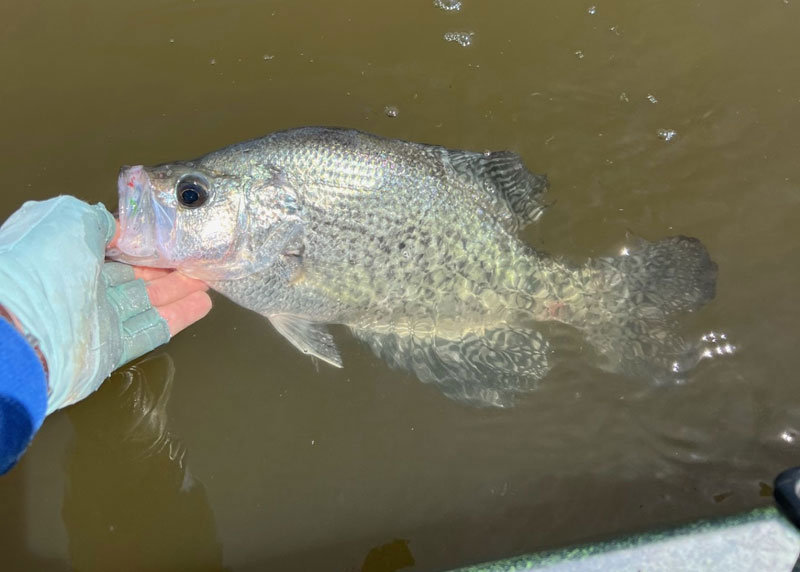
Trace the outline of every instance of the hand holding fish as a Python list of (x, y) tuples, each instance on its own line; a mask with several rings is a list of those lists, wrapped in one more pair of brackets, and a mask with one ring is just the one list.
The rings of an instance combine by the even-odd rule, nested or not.
[[(149, 301), (161, 317), (166, 321), (171, 338), (181, 331), (206, 316), (211, 307), (211, 300), (207, 293), (209, 286), (203, 282), (189, 277), (175, 270), (140, 266), (132, 267), (134, 278), (142, 280), (145, 284)], [(118, 223), (115, 236), (107, 246), (107, 250), (114, 249), (119, 235), (119, 228)]]
[(48, 380), (46, 413), (50, 412), (80, 400), (96, 390), (114, 369), (168, 341), (170, 337), (205, 315), (211, 307), (205, 283), (162, 269), (135, 268), (105, 260), (105, 249), (114, 243), (117, 232), (115, 220), (101, 204), (91, 206), (68, 195), (45, 201), (26, 203), (5, 222), (0, 230), (0, 300), (9, 320), (31, 343), (43, 364)]

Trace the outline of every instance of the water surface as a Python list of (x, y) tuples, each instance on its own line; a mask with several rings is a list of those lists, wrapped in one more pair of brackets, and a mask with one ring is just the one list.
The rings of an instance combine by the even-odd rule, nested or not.
[(3, 177), (3, 220), (24, 201), (65, 193), (113, 205), (118, 166), (186, 158), (278, 129), (315, 124), (349, 126), (389, 136), (462, 148), (516, 150), (533, 170), (550, 175), (552, 207), (525, 236), (533, 245), (577, 260), (618, 251), (628, 231), (652, 239), (676, 233), (700, 237), (720, 267), (716, 300), (684, 322), (689, 335), (723, 331), (738, 348), (732, 357), (704, 361), (684, 385), (663, 387), (602, 373), (580, 359), (562, 363), (512, 411), (478, 410), (458, 405), (404, 372), (392, 371), (344, 332), (337, 332), (346, 368), (317, 367), (272, 330), (264, 319), (218, 298), (212, 315), (133, 368), (120, 371), (91, 399), (49, 418), (18, 468), (0, 480), (0, 502), (5, 507), (0, 544), (9, 570), (204, 569), (306, 571), (391, 570), (428, 571), (735, 512), (771, 503), (769, 484), (776, 473), (799, 462), (800, 414), (797, 287), (800, 277), (800, 163), (797, 140), (800, 124), (800, 3), (790, 0), (552, 2), (463, 0), (459, 9), (445, 10), (432, 1), (224, 1), (54, 2), (12, 0), (0, 6), (0, 167)]

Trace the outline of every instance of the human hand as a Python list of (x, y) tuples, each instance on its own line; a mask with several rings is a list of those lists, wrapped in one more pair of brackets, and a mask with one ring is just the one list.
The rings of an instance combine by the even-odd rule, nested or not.
[(210, 302), (203, 283), (166, 270), (136, 269), (122, 264), (104, 261), (105, 250), (115, 233), (117, 223), (102, 205), (91, 206), (68, 195), (45, 201), (26, 203), (0, 227), (0, 302), (14, 317), (22, 331), (33, 338), (44, 360), (49, 376), (47, 413), (80, 400), (95, 390), (114, 369), (166, 342), (173, 335), (209, 311)]
[[(131, 267), (135, 278), (144, 281), (150, 302), (167, 324), (171, 337), (205, 316), (211, 310), (211, 300), (207, 293), (208, 285), (201, 281), (186, 276), (174, 270), (161, 268), (139, 267)], [(114, 236), (107, 246), (107, 250), (115, 247), (120, 231), (118, 221), (116, 221), (116, 231)]]

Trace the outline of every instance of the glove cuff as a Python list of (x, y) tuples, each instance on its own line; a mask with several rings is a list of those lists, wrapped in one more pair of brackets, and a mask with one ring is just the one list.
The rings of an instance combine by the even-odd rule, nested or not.
[(42, 364), (32, 348), (21, 334), (5, 319), (0, 319), (0, 397), (19, 403), (27, 412), (30, 417), (31, 425), (31, 434), (35, 433), (41, 425), (44, 419), (48, 401), (46, 380)]

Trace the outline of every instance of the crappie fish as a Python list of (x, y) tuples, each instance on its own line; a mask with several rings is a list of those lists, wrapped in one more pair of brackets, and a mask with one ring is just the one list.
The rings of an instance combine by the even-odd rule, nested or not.
[(519, 156), (507, 151), (480, 153), (387, 139), (351, 130), (327, 128), (299, 128), (230, 146), (191, 161), (123, 168), (119, 178), (119, 208), (121, 231), (115, 258), (129, 263), (174, 268), (203, 281), (235, 302), (266, 316), (278, 331), (302, 351), (341, 368), (342, 362), (326, 324), (343, 324), (393, 366), (413, 371), (420, 380), (437, 385), (448, 397), (478, 405), (510, 406), (517, 394), (532, 389), (549, 370), (552, 355), (545, 327), (555, 321), (578, 329), (597, 352), (600, 368), (659, 380), (682, 374), (699, 360), (699, 350), (673, 331), (674, 315), (699, 308), (714, 296), (716, 267), (699, 240), (678, 235), (652, 243), (640, 240), (622, 256), (596, 258), (580, 266), (536, 250), (516, 237), (518, 229), (536, 220), (545, 209), (546, 178), (527, 171)]

